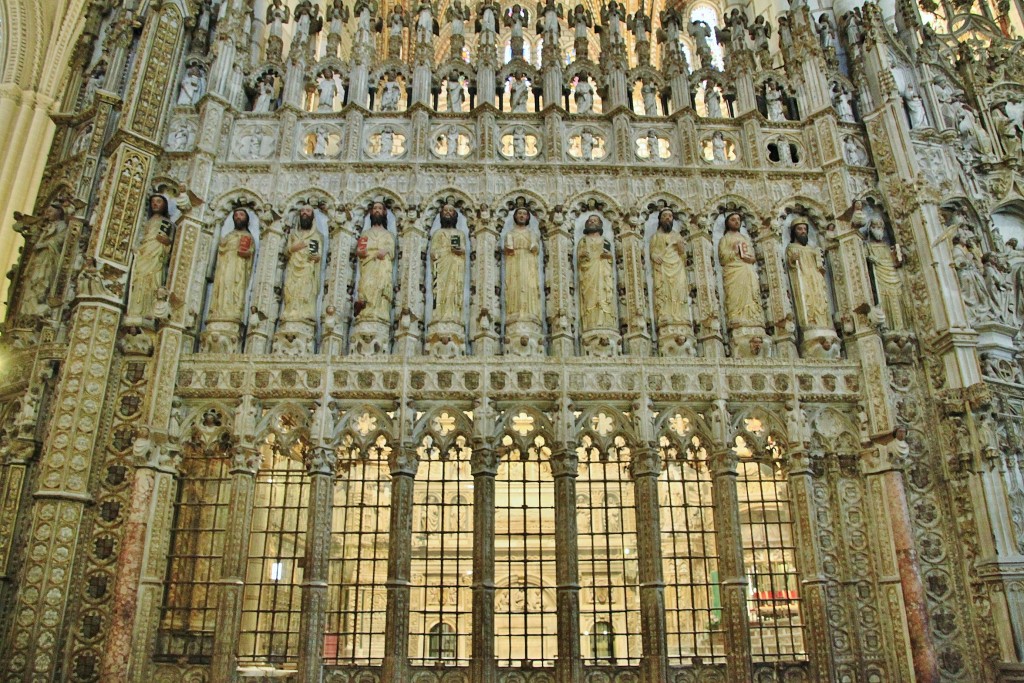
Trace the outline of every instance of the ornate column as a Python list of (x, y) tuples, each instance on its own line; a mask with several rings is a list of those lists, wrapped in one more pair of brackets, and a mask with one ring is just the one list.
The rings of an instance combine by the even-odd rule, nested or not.
[(697, 338), (703, 348), (703, 356), (710, 358), (720, 358), (725, 356), (725, 346), (722, 329), (721, 306), (718, 295), (717, 282), (715, 276), (715, 246), (712, 240), (712, 223), (703, 217), (687, 226), (687, 239), (692, 246), (693, 260), (693, 273), (696, 292), (696, 308), (694, 317), (697, 329)]
[(498, 263), (493, 257), (497, 246), (498, 232), (490, 207), (483, 204), (471, 217), (470, 230), (475, 241), (474, 252), (477, 257), (472, 265), (471, 276), (475, 294), (472, 298), (471, 309), (470, 331), (474, 355), (497, 355), (500, 350), (499, 336), (495, 331), (495, 326), (500, 320), (501, 305), (495, 292), (498, 282), (500, 272)]
[(760, 249), (764, 265), (764, 274), (769, 289), (767, 315), (769, 323), (774, 327), (773, 339), (775, 356), (783, 358), (797, 358), (795, 319), (789, 295), (788, 281), (784, 261), (785, 257), (782, 244), (781, 225), (776, 221), (772, 221), (769, 225), (761, 228), (753, 237)]
[(636, 513), (643, 654), (641, 662), (641, 676), (644, 683), (667, 683), (669, 674), (667, 651), (663, 565), (661, 549), (661, 529), (658, 487), (658, 480), (661, 470), (661, 461), (657, 444), (650, 442), (636, 450), (633, 456), (631, 473), (633, 478)]
[(299, 674), (298, 679), (300, 683), (320, 683), (323, 671), (324, 637), (326, 626), (326, 616), (335, 466), (336, 462), (336, 450), (329, 446), (318, 446), (308, 449), (305, 461), (310, 480), (309, 506), (306, 533), (306, 546), (301, 598), (302, 610), (299, 628)]
[(236, 431), (243, 442), (234, 449), (230, 472), (232, 479), (217, 600), (216, 625), (210, 674), (211, 683), (233, 683), (237, 666), (237, 646), (241, 624), (241, 614), (245, 575), (249, 552), (249, 544), (256, 475), (261, 465), (261, 455), (254, 438), (257, 409), (255, 399), (250, 396), (244, 398), (236, 416)]
[(424, 279), (422, 255), (426, 249), (426, 233), (419, 219), (419, 207), (409, 206), (404, 213), (399, 215), (399, 248), (403, 256), (398, 267), (399, 290), (396, 297), (396, 306), (399, 323), (395, 335), (394, 355), (415, 356), (421, 354), (421, 337), (423, 329), (424, 311), (424, 299), (420, 286)]
[(381, 677), (382, 683), (406, 683), (409, 679), (409, 665), (408, 656), (412, 525), (414, 480), (419, 463), (415, 447), (412, 443), (406, 443), (392, 451), (389, 463), (392, 480), (392, 492), (389, 541), (386, 617), (386, 638)]
[(253, 274), (254, 282), (251, 298), (251, 307), (245, 351), (254, 354), (264, 354), (270, 352), (270, 345), (278, 312), (277, 299), (274, 289), (277, 283), (279, 264), (279, 255), (285, 240), (283, 219), (278, 219), (273, 222), (261, 236), (260, 253), (256, 269)]
[(542, 66), (541, 70), (542, 80), (542, 94), (545, 107), (552, 104), (562, 104), (562, 92), (563, 72), (560, 46), (545, 39), (542, 49)]
[(550, 354), (556, 357), (570, 357), (575, 355), (574, 312), (573, 298), (570, 292), (573, 279), (571, 267), (572, 240), (571, 233), (571, 222), (566, 217), (561, 207), (556, 207), (552, 212), (543, 236), (545, 253), (547, 257), (544, 273), (546, 278), (548, 328), (550, 336)]
[(555, 683), (583, 683), (580, 637), (580, 609), (576, 506), (576, 480), (578, 472), (578, 458), (571, 444), (562, 442), (554, 449), (550, 461), (554, 484), (556, 539), (557, 625), (558, 652), (555, 664)]
[(713, 476), (713, 499), (719, 556), (719, 571), (722, 608), (722, 621), (725, 632), (725, 644), (727, 679), (731, 681), (753, 681), (749, 621), (746, 602), (748, 584), (743, 565), (742, 540), (738, 506), (737, 483), (737, 460), (733, 451), (727, 447), (714, 453), (709, 461)]
[(471, 463), (474, 482), (473, 571), (472, 600), (472, 656), (470, 664), (470, 678), (473, 683), (497, 683), (497, 662), (495, 652), (495, 579), (494, 574), (495, 550), (494, 543), (495, 521), (495, 479), (499, 463), (499, 458), (493, 447), (483, 438), (478, 438), (474, 444)]
[[(804, 631), (811, 668), (811, 680), (820, 683), (830, 683), (835, 666), (829, 635), (829, 625), (826, 607), (828, 581), (823, 571), (821, 550), (813, 526), (818, 516), (814, 500), (813, 479), (816, 475), (814, 467), (822, 468), (822, 463), (806, 451), (804, 443), (800, 443), (788, 456), (788, 479), (795, 540), (797, 565), (801, 576), (801, 594), (803, 606)], [(800, 437), (790, 433), (791, 443)]]
[(913, 679), (918, 683), (932, 683), (940, 680), (937, 661), (930, 634), (926, 598), (914, 544), (913, 532), (903, 479), (904, 458), (895, 441), (886, 446), (877, 446), (863, 453), (861, 463), (866, 480), (867, 506), (875, 518), (872, 527), (875, 531), (875, 549), (878, 559), (880, 604), (888, 607), (887, 620), (891, 629), (893, 644), (897, 652), (896, 660), (903, 665), (892, 670), (903, 670), (907, 676), (906, 662), (913, 662)]
[(331, 259), (328, 265), (326, 277), (328, 288), (324, 298), (321, 346), (321, 352), (325, 355), (339, 355), (344, 352), (350, 321), (352, 317), (352, 296), (349, 288), (354, 286), (354, 271), (350, 258), (364, 214), (362, 207), (357, 210), (350, 206), (344, 206), (331, 213), (330, 220), (330, 247)]
[(647, 313), (649, 309), (644, 264), (643, 226), (640, 222), (639, 216), (634, 213), (622, 222), (621, 238), (623, 266), (619, 277), (621, 283), (625, 284), (626, 320), (625, 348), (628, 355), (639, 356), (651, 356), (651, 330), (654, 321), (648, 322)]
[(38, 445), (35, 440), (18, 437), (13, 440), (4, 456), (2, 476), (0, 480), (0, 597), (5, 603), (9, 592), (14, 587), (16, 576), (11, 567), (11, 559), (15, 534), (26, 491), (26, 477), (29, 464), (35, 456)]

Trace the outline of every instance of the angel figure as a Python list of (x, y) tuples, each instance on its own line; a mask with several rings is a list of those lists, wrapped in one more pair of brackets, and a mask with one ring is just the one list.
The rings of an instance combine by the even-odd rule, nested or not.
[(537, 4), (536, 14), (538, 18), (537, 27), (536, 26), (538, 35), (542, 35), (546, 44), (557, 45), (560, 37), (560, 20), (564, 15), (564, 9), (562, 5), (554, 0), (546, 0), (543, 4), (539, 2)]
[(282, 0), (272, 0), (272, 3), (268, 6), (266, 16), (266, 22), (269, 28), (269, 35), (272, 37), (281, 38), (283, 33), (283, 24), (288, 23), (290, 16), (290, 11), (288, 6), (284, 5)]
[(609, 0), (608, 4), (602, 5), (600, 15), (602, 22), (601, 32), (607, 31), (607, 37), (609, 44), (620, 44), (624, 42), (621, 27), (625, 17), (625, 6), (615, 0)]
[(701, 20), (695, 20), (691, 22), (688, 32), (694, 43), (696, 52), (700, 59), (700, 63), (701, 67), (706, 69), (711, 68), (713, 58), (711, 48), (709, 42), (712, 35), (711, 30), (707, 23)]
[(477, 9), (477, 19), (475, 27), (477, 32), (481, 34), (480, 41), (480, 45), (494, 45), (496, 35), (498, 28), (498, 18), (500, 14), (500, 6), (493, 0), (486, 0), (478, 4)]
[(587, 30), (593, 26), (593, 16), (591, 11), (584, 8), (583, 4), (577, 4), (572, 14), (568, 19), (568, 24), (574, 28), (574, 36), (576, 40), (587, 40)]
[(763, 15), (757, 17), (749, 30), (749, 34), (754, 44), (755, 51), (760, 55), (768, 55), (770, 52), (770, 39), (772, 32), (771, 26)]
[(432, 42), (432, 37), (439, 34), (439, 25), (435, 18), (436, 8), (433, 3), (426, 0), (421, 0), (417, 7), (417, 19), (415, 31), (415, 39), (417, 43), (428, 45)]
[(454, 0), (452, 4), (446, 9), (445, 18), (451, 27), (451, 36), (464, 36), (465, 28), (465, 22), (470, 19), (470, 10), (468, 5), (464, 6), (460, 0)]
[(629, 15), (626, 21), (628, 30), (632, 32), (637, 43), (648, 43), (652, 25), (650, 16), (646, 14), (643, 0), (641, 0), (636, 13)]

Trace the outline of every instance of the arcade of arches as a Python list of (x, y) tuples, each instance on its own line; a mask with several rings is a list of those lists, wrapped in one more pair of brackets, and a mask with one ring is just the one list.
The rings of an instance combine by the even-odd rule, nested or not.
[(1024, 681), (1024, 69), (1021, 1), (598, 2), (381, 2), (370, 0), (98, 0), (84, 3), (0, 1), (0, 139), (9, 150), (0, 167), (0, 259), (12, 262), (0, 354), (0, 682), (589, 683), (988, 683)]

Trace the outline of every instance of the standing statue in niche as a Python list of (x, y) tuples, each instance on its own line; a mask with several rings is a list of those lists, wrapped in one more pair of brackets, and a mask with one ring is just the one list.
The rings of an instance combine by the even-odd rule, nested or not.
[(203, 333), (201, 343), (202, 351), (217, 353), (234, 353), (238, 351), (241, 328), (247, 320), (249, 287), (257, 250), (257, 237), (250, 229), (250, 216), (245, 208), (236, 208), (232, 214), (232, 230), (223, 232), (217, 250), (206, 328)]
[(447, 80), (448, 102), (448, 110), (451, 112), (462, 112), (463, 108), (464, 94), (464, 87), (458, 75), (454, 75)]
[(598, 215), (592, 215), (586, 220), (578, 249), (578, 257), (581, 329), (584, 333), (595, 330), (614, 330), (617, 326), (615, 310), (614, 266), (611, 243), (603, 237), (603, 221)]
[(786, 255), (797, 318), (803, 337), (803, 351), (805, 356), (829, 355), (833, 348), (836, 337), (832, 322), (825, 273), (824, 257), (820, 248), (809, 245), (809, 227), (806, 221), (798, 220), (791, 225), (791, 242), (786, 251)]
[(386, 81), (384, 82), (381, 97), (380, 111), (385, 112), (393, 112), (398, 110), (400, 95), (400, 86), (393, 76), (389, 74)]
[(463, 322), (463, 311), (465, 280), (466, 248), (464, 237), (457, 228), (458, 212), (454, 206), (447, 204), (440, 209), (440, 227), (432, 236), (430, 242), (434, 307), (432, 322)]
[(564, 10), (561, 4), (556, 4), (555, 0), (546, 0), (542, 5), (539, 1), (537, 4), (536, 16), (538, 17), (537, 30), (538, 34), (542, 35), (545, 44), (553, 45), (557, 45), (560, 38), (560, 20), (564, 15)]
[(742, 221), (741, 215), (735, 212), (727, 215), (725, 223), (725, 231), (718, 244), (718, 256), (721, 269), (728, 329), (735, 331), (746, 329), (750, 332), (745, 334), (734, 334), (735, 347), (733, 352), (743, 352), (745, 346), (742, 341), (750, 341), (759, 336), (763, 339), (764, 331), (764, 313), (761, 300), (759, 279), (753, 247), (747, 237), (740, 232)]
[(645, 116), (658, 116), (657, 94), (658, 96), (657, 86), (651, 81), (645, 81), (642, 87), (641, 92)]
[(511, 109), (513, 113), (527, 112), (529, 90), (529, 86), (525, 74), (520, 74), (512, 80), (510, 88), (510, 99)]
[(666, 208), (659, 212), (657, 230), (651, 238), (650, 253), (654, 295), (654, 308), (655, 320), (659, 330), (664, 327), (689, 323), (689, 287), (687, 282), (685, 245), (681, 235), (673, 230), (675, 223), (675, 215), (671, 209)]
[(26, 316), (46, 316), (52, 309), (49, 300), (49, 293), (56, 279), (67, 226), (64, 209), (61, 204), (54, 202), (46, 207), (41, 218), (25, 215), (18, 212), (14, 213), (15, 231), (24, 235), (31, 245), (31, 250), (27, 257), (25, 270), (26, 274), (19, 310), (20, 314)]
[(521, 207), (516, 209), (513, 215), (513, 226), (505, 236), (504, 245), (505, 267), (506, 325), (523, 320), (540, 324), (541, 300), (538, 264), (539, 244), (538, 238), (530, 228), (531, 215), (528, 209)]
[(149, 217), (142, 230), (142, 239), (136, 251), (133, 267), (131, 290), (126, 316), (130, 318), (141, 318), (152, 317), (156, 306), (158, 292), (166, 285), (166, 273), (174, 236), (174, 226), (170, 218), (168, 200), (164, 195), (155, 194), (150, 197), (149, 206)]
[(897, 269), (902, 263), (897, 251), (889, 244), (883, 220), (876, 216), (867, 220), (864, 231), (867, 241), (865, 247), (877, 303), (885, 317), (885, 326), (889, 332), (903, 332), (909, 330), (904, 300), (905, 295)]
[(705, 102), (707, 110), (707, 116), (710, 118), (723, 118), (721, 94), (715, 86), (709, 83), (705, 91)]
[(902, 94), (907, 110), (911, 128), (916, 130), (928, 127), (929, 125), (923, 101), (912, 84), (907, 86)]
[(992, 319), (992, 306), (984, 278), (981, 273), (980, 263), (961, 235), (957, 234), (952, 237), (952, 264), (957, 274), (962, 299), (965, 305), (968, 321), (972, 326)]
[(782, 91), (776, 83), (770, 81), (765, 84), (765, 98), (768, 116), (767, 117), (769, 121), (782, 121), (786, 120), (785, 107), (782, 99), (783, 95)]
[(585, 73), (581, 73), (576, 85), (574, 96), (578, 114), (587, 114), (592, 113), (593, 107), (593, 89), (589, 81), (589, 76)]
[(197, 65), (188, 67), (182, 80), (177, 101), (177, 104), (181, 106), (188, 106), (195, 105), (205, 92), (205, 79), (202, 68)]
[(392, 300), (394, 292), (393, 275), (393, 262), (395, 250), (395, 239), (387, 228), (387, 209), (383, 203), (377, 202), (372, 205), (369, 214), (370, 226), (357, 241), (356, 255), (360, 265), (360, 276), (355, 305), (357, 322), (368, 321), (376, 321), (390, 324)]
[(256, 243), (253, 235), (250, 231), (250, 216), (244, 208), (237, 208), (232, 214), (233, 230), (224, 235), (218, 245), (208, 318), (209, 321), (228, 322), (239, 324), (244, 322), (246, 307), (246, 296), (256, 254)]
[(317, 301), (321, 284), (321, 265), (324, 249), (323, 237), (314, 224), (315, 216), (313, 206), (306, 205), (299, 209), (297, 225), (291, 230), (287, 240), (284, 256), (286, 261), (284, 277), (282, 310), (280, 318), (282, 323), (298, 322), (315, 324)]

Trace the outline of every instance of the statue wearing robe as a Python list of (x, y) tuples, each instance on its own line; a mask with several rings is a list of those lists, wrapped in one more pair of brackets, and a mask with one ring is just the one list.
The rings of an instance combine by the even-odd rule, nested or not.
[(597, 329), (617, 329), (615, 309), (616, 300), (614, 287), (613, 260), (610, 243), (603, 238), (603, 232), (599, 218), (593, 217), (589, 220), (578, 248), (578, 255), (581, 328), (584, 332)]
[(520, 216), (525, 214), (525, 223), (520, 225), (517, 221), (504, 239), (505, 267), (506, 321), (510, 322), (520, 320), (540, 321), (541, 299), (538, 266), (539, 243), (537, 237), (528, 225), (529, 215), (523, 208), (516, 212), (515, 220), (518, 221)]
[(443, 226), (435, 232), (430, 241), (431, 260), (433, 272), (433, 294), (434, 304), (433, 321), (461, 322), (463, 318), (463, 311), (465, 280), (465, 251), (464, 236), (453, 226), (447, 227)]
[(872, 218), (868, 230), (868, 240), (865, 246), (878, 304), (884, 314), (889, 331), (904, 331), (908, 329), (908, 322), (903, 300), (904, 294), (900, 278), (896, 270), (896, 262), (893, 249), (885, 239), (884, 226), (878, 218)]
[[(248, 229), (248, 214), (243, 210), (236, 212), (235, 228), (221, 239), (218, 248), (208, 317), (209, 321), (221, 321), (241, 324), (245, 321), (247, 294), (256, 251), (254, 238)], [(239, 220), (238, 213), (245, 214), (244, 223)]]
[(43, 222), (34, 238), (28, 261), (27, 274), (19, 311), (23, 315), (47, 315), (51, 309), (48, 299), (48, 295), (57, 275), (67, 225), (65, 221), (63, 208), (56, 204), (46, 207), (42, 220), (32, 217), (26, 217), (16, 214), (15, 218), (18, 223), (15, 227), (16, 231), (22, 232), (26, 231), (24, 227)]
[(283, 306), (280, 319), (283, 322), (301, 321), (306, 322), (314, 322), (316, 318), (316, 308), (320, 285), (322, 252), (324, 248), (323, 237), (314, 227), (312, 221), (312, 210), (309, 210), (308, 227), (303, 224), (303, 216), (300, 212), (300, 223), (289, 235), (286, 248), (286, 264), (283, 291)]
[(681, 235), (671, 230), (671, 222), (668, 231), (658, 230), (651, 239), (650, 251), (654, 296), (654, 310), (656, 322), (659, 328), (689, 322), (688, 310), (689, 292), (685, 267), (685, 246)]
[[(787, 247), (786, 256), (794, 299), (797, 320), (802, 329), (832, 329), (832, 324), (827, 295), (828, 291), (824, 275), (825, 269), (821, 249), (807, 244), (807, 226), (803, 224), (795, 224), (793, 242)], [(799, 238), (802, 230), (803, 237)]]
[[(762, 327), (764, 323), (764, 315), (760, 295), (760, 287), (755, 258), (751, 244), (739, 230), (740, 220), (738, 214), (732, 214), (727, 218), (726, 231), (719, 242), (718, 249), (719, 261), (722, 271), (723, 286), (725, 291), (725, 305), (729, 328), (746, 327)], [(731, 222), (735, 222), (735, 228), (729, 226)]]
[(390, 324), (392, 301), (394, 293), (393, 270), (393, 261), (395, 249), (395, 239), (387, 229), (380, 225), (372, 225), (359, 240), (357, 247), (357, 255), (360, 265), (359, 285), (357, 291), (358, 312), (356, 317), (357, 321), (378, 321)]
[(142, 229), (142, 239), (136, 251), (133, 268), (131, 292), (126, 316), (141, 318), (152, 316), (157, 300), (157, 291), (165, 286), (166, 272), (172, 246), (174, 228), (169, 216), (166, 199), (161, 195), (154, 195), (150, 200), (150, 216)]

